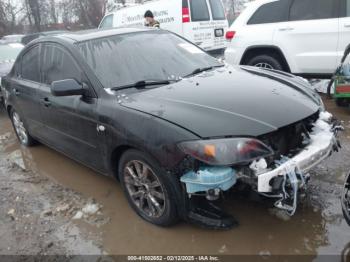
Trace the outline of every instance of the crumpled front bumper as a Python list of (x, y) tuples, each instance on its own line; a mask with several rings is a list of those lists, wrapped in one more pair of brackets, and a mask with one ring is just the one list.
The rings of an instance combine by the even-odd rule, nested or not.
[(311, 169), (330, 156), (333, 151), (338, 148), (338, 142), (336, 138), (336, 134), (337, 132), (333, 125), (330, 121), (330, 119), (325, 119), (320, 116), (315, 125), (315, 129), (311, 135), (312, 139), (310, 144), (307, 146), (299, 153), (292, 158), (289, 159), (274, 169), (263, 172), (257, 175), (258, 179), (257, 191), (260, 193), (272, 193), (272, 187), (270, 181), (274, 178), (280, 176), (284, 176), (292, 169), (303, 174), (307, 173)]

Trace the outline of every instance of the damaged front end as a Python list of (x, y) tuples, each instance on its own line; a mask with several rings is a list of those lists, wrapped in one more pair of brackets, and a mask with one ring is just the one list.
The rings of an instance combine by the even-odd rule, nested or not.
[[(219, 199), (221, 192), (230, 190), (239, 181), (249, 185), (255, 191), (262, 195), (276, 200), (275, 207), (283, 210), (291, 216), (295, 214), (300, 194), (305, 193), (307, 184), (310, 177), (308, 171), (325, 159), (334, 151), (338, 151), (340, 145), (336, 138), (337, 132), (343, 128), (335, 121), (330, 113), (324, 112), (320, 112), (308, 118), (269, 134), (256, 138), (232, 138), (184, 142), (179, 145), (183, 152), (195, 159), (198, 163), (197, 167), (184, 173), (179, 180), (184, 183), (189, 199), (199, 195), (205, 196), (208, 201)], [(234, 226), (234, 219), (229, 220), (228, 215), (212, 205), (206, 203), (202, 209), (197, 202), (190, 205), (189, 217), (199, 220), (204, 226), (207, 221), (208, 226), (218, 228)]]

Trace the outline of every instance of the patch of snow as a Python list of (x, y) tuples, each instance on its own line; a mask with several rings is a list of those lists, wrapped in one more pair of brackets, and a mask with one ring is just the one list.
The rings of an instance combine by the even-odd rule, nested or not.
[(321, 112), (319, 116), (319, 119), (327, 122), (331, 120), (333, 116), (332, 114), (326, 111), (322, 112)]
[(267, 165), (268, 167), (266, 160), (262, 158), (263, 159), (257, 160), (259, 161), (255, 160), (250, 166), (250, 170), (251, 169), (257, 173), (258, 174), (264, 171), (265, 169), (266, 171)]
[(74, 220), (78, 220), (82, 218), (83, 216), (83, 212), (82, 211), (78, 211), (74, 216), (72, 219)]
[(108, 94), (113, 95), (116, 93), (110, 88), (105, 88), (105, 90)]
[(82, 208), (82, 212), (89, 215), (95, 214), (99, 209), (99, 206), (97, 204), (89, 203), (87, 204)]

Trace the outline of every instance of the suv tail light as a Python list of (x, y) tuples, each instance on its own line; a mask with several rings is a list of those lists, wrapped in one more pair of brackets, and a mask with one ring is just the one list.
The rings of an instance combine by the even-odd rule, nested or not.
[(226, 34), (226, 39), (230, 41), (233, 39), (236, 33), (235, 31), (227, 31)]
[(190, 22), (189, 9), (188, 7), (184, 7), (183, 9), (182, 7), (182, 21), (183, 23), (187, 23)]

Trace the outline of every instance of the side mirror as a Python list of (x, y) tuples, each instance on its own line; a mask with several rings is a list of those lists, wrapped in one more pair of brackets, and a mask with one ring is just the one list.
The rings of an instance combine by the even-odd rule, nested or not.
[(85, 91), (85, 90), (82, 85), (75, 80), (73, 79), (64, 79), (66, 80), (61, 80), (52, 82), (51, 87), (51, 92), (53, 96), (75, 96), (84, 95)]

